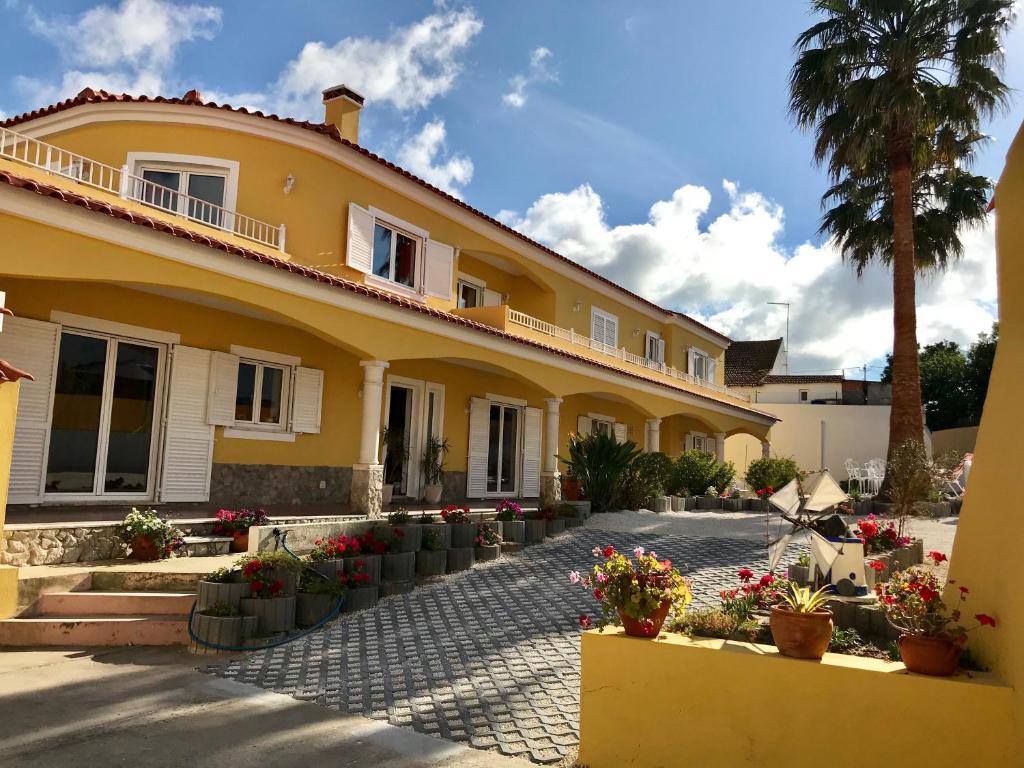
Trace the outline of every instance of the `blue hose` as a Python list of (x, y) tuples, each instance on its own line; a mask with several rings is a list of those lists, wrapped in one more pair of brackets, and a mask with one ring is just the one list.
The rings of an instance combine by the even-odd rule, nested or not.
[[(197, 637), (193, 630), (193, 621), (198, 601), (194, 601), (189, 613), (187, 630), (190, 639), (198, 645), (208, 648), (224, 651), (242, 651), (266, 649), (281, 646), (301, 638), (319, 629), (329, 622), (334, 620), (340, 614), (344, 601), (344, 596), (339, 596), (336, 604), (333, 609), (318, 622), (300, 633), (294, 634), (270, 644), (257, 646), (234, 646), (224, 645), (203, 640)], [(288, 531), (275, 528), (273, 532), (276, 543), (290, 556), (301, 562), (301, 558), (287, 547), (286, 540)], [(319, 578), (326, 580), (328, 577), (321, 573), (312, 569), (307, 569), (309, 573), (314, 574)]]

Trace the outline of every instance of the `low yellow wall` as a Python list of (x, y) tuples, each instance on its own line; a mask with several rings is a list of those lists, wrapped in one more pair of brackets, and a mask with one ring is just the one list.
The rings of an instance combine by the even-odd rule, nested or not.
[(906, 768), (942, 768), (946, 766), (1021, 766), (1013, 741), (1012, 690), (985, 674), (938, 679), (906, 673), (902, 664), (829, 654), (821, 664), (781, 657), (773, 647), (716, 640), (692, 640), (680, 635), (665, 635), (654, 641), (628, 638), (619, 631), (589, 632), (582, 636), (581, 727), (580, 765), (589, 768), (619, 768), (626, 766), (697, 768), (860, 768), (872, 764), (890, 764)]
[(962, 427), (931, 432), (933, 455), (938, 456), (952, 451), (962, 454), (974, 453), (979, 427)]
[[(0, 384), (0, 539), (3, 533), (15, 427), (20, 382)], [(9, 618), (15, 614), (17, 602), (18, 569), (10, 566), (0, 565), (0, 619)]]

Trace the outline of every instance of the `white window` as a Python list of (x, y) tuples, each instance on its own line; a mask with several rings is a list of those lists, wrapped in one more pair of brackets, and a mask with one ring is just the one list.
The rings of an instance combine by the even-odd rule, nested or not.
[(715, 378), (716, 362), (712, 357), (702, 350), (697, 348), (691, 347), (688, 351), (688, 357), (689, 373), (696, 379), (702, 381), (714, 382)]
[(614, 430), (614, 421), (611, 421), (599, 419), (592, 419), (591, 424), (592, 434), (612, 435)]
[(412, 288), (416, 287), (417, 266), (423, 241), (415, 235), (377, 219), (374, 229), (372, 273), (376, 276)]
[(809, 394), (807, 390), (799, 390), (799, 400), (802, 402), (807, 402)]
[(649, 361), (661, 364), (665, 363), (665, 343), (660, 334), (650, 331), (646, 332), (646, 357)]
[(685, 437), (684, 450), (696, 450), (714, 453), (714, 446), (712, 441), (705, 433), (691, 432)]
[(128, 165), (136, 179), (128, 181), (125, 194), (130, 198), (151, 206), (220, 228), (233, 228), (232, 214), (235, 208), (237, 196), (238, 162), (214, 158), (158, 153), (128, 153)]
[(464, 309), (484, 306), (484, 294), (485, 290), (484, 286), (463, 278), (460, 278), (457, 283), (457, 296), (458, 308)]
[(267, 428), (275, 428), (282, 429), (287, 422), (288, 395), (291, 382), (291, 367), (254, 360), (240, 359), (238, 365), (234, 420), (237, 426), (251, 425)]
[(618, 321), (617, 317), (594, 307), (592, 311), (592, 325), (591, 334), (592, 342), (599, 348), (611, 348), (604, 351), (618, 350)]

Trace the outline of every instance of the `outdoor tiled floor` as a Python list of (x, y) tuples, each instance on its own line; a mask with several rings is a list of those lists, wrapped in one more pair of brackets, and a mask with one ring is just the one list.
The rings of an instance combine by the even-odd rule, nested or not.
[(258, 652), (209, 668), (211, 672), (333, 708), (484, 748), (495, 748), (542, 762), (557, 761), (578, 742), (580, 652), (577, 617), (597, 605), (582, 589), (569, 585), (566, 574), (573, 569), (586, 570), (593, 564), (592, 547), (609, 543), (624, 551), (640, 545), (686, 568), (695, 583), (695, 604), (716, 605), (719, 589), (736, 583), (736, 571), (742, 566), (765, 568), (763, 543), (739, 539), (611, 533), (578, 528), (567, 535), (403, 595), (382, 600), (375, 608), (343, 617), (326, 628), (279, 648)]

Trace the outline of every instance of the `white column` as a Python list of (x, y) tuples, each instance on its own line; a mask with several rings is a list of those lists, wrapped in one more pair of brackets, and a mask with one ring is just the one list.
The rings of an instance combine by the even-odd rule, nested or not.
[(560, 447), (559, 432), (560, 424), (559, 411), (562, 398), (545, 398), (544, 433), (544, 441), (540, 491), (543, 504), (550, 504), (560, 501), (561, 497), (560, 476), (557, 455)]
[(360, 439), (359, 464), (365, 468), (379, 464), (380, 421), (383, 389), (383, 377), (385, 369), (389, 368), (389, 363), (377, 360), (360, 361), (364, 371), (364, 379), (362, 391), (362, 417)]
[(650, 419), (646, 421), (647, 429), (647, 439), (646, 443), (648, 452), (660, 452), (660, 429), (661, 419)]
[(770, 449), (771, 445), (769, 440), (762, 440), (761, 442), (762, 454), (762, 458), (770, 458)]
[(720, 462), (725, 460), (725, 440), (726, 436), (725, 433), (720, 432), (718, 433), (714, 433), (715, 443), (715, 451), (716, 457)]

